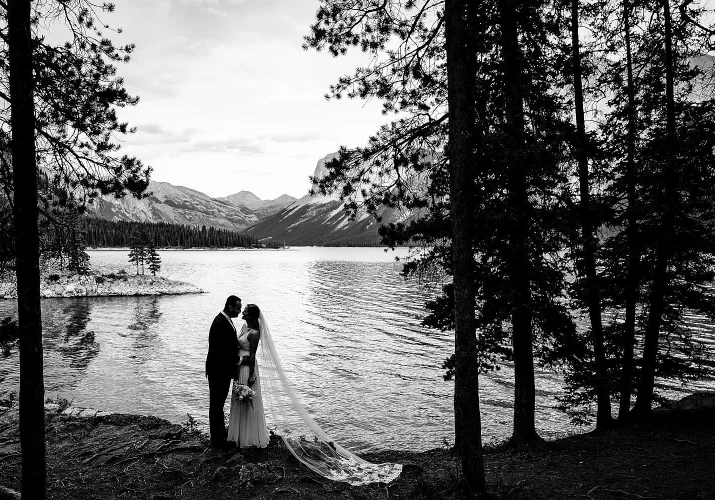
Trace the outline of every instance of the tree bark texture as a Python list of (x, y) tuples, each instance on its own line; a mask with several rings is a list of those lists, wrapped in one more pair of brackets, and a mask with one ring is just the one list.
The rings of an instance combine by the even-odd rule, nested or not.
[(586, 149), (587, 143), (585, 124), (581, 60), (578, 31), (579, 25), (579, 0), (572, 0), (571, 8), (572, 20), (572, 49), (575, 108), (578, 141), (577, 148), (580, 195), (580, 211), (586, 282), (587, 297), (595, 362), (595, 388), (597, 399), (597, 430), (607, 426), (611, 421), (611, 407), (609, 393), (606, 385), (607, 377), (606, 361), (601, 313), (600, 294), (598, 279), (596, 271), (596, 252), (597, 248), (591, 211), (588, 157)]
[(508, 186), (511, 215), (510, 226), (510, 285), (512, 292), (512, 338), (514, 361), (515, 383), (513, 441), (519, 444), (539, 439), (535, 428), (535, 387), (532, 336), (531, 263), (529, 252), (529, 227), (530, 215), (527, 185), (528, 156), (526, 152), (524, 108), (522, 86), (522, 56), (519, 45), (517, 17), (519, 3), (514, 0), (500, 0), (499, 5), (503, 70), (504, 74), (504, 90), (506, 98), (506, 125), (509, 175)]
[(46, 486), (42, 327), (41, 319), (39, 255), (37, 173), (35, 150), (35, 132), (33, 63), (30, 14), (31, 10), (31, 0), (9, 0), (8, 5), (8, 36), (10, 75), (11, 125), (12, 133), (11, 146), (14, 180), (14, 223), (16, 243), (16, 267), (20, 340), (20, 387), (19, 406), (22, 467), (21, 492), (22, 498), (41, 500), (45, 498)]
[(476, 48), (473, 39), (473, 3), (468, 0), (445, 0), (446, 46), (448, 83), (450, 192), (453, 246), (455, 318), (455, 390), (454, 399), (456, 431), (463, 477), (470, 491), (477, 493), (486, 493), (486, 487), (482, 452), (477, 357), (476, 347), (475, 294), (475, 268), (473, 244), (472, 211), (476, 165), (475, 147), (476, 143), (476, 118), (474, 89), (476, 83), (475, 62)]
[(649, 414), (652, 408), (656, 362), (659, 342), (659, 331), (661, 327), (665, 293), (667, 286), (667, 270), (671, 256), (670, 246), (673, 238), (676, 180), (674, 174), (675, 149), (677, 145), (675, 129), (674, 70), (673, 38), (669, 0), (662, 0), (664, 12), (666, 99), (666, 135), (667, 147), (661, 187), (663, 212), (652, 282), (652, 287), (649, 299), (649, 313), (645, 334), (641, 380), (634, 410), (636, 414)]

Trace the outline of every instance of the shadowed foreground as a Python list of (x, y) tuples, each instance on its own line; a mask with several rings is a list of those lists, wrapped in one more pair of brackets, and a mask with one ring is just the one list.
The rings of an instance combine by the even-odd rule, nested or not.
[[(377, 462), (396, 461), (406, 464), (401, 477), (390, 485), (351, 486), (326, 480), (301, 465), (275, 440), (265, 450), (219, 451), (208, 448), (205, 436), (192, 431), (190, 426), (173, 424), (158, 418), (116, 414), (91, 417), (68, 416), (54, 411), (47, 411), (48, 499), (206, 499), (247, 499), (270, 498), (288, 499), (377, 498), (392, 499), (461, 498), (456, 480), (458, 461), (449, 449), (439, 449), (421, 453), (393, 452), (365, 455), (366, 459)], [(518, 449), (502, 448), (488, 450), (485, 458), (488, 486), (496, 499), (561, 499), (580, 498), (596, 500), (653, 498), (670, 499), (715, 499), (715, 410), (665, 412), (649, 422), (596, 434), (586, 434)], [(19, 489), (21, 471), (17, 409), (0, 410), (0, 487)]]

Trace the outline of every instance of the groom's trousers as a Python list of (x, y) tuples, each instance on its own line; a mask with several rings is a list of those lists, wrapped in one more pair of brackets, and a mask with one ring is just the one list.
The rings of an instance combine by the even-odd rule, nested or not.
[(208, 379), (210, 396), (209, 415), (209, 420), (211, 441), (215, 443), (220, 443), (225, 441), (227, 437), (227, 432), (224, 421), (224, 406), (229, 392), (231, 381), (230, 377), (209, 374)]

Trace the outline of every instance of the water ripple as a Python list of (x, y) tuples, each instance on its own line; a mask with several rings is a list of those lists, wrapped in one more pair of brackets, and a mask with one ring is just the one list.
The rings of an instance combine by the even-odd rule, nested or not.
[[(358, 451), (381, 449), (428, 449), (453, 441), (453, 384), (442, 380), (441, 362), (453, 351), (453, 333), (428, 330), (420, 325), (425, 303), (435, 293), (399, 276), (400, 265), (380, 249), (344, 249), (304, 248), (287, 251), (250, 251), (162, 252), (162, 276), (196, 284), (210, 293), (186, 296), (43, 299), (46, 395), (66, 397), (76, 404), (108, 411), (153, 414), (180, 423), (189, 413), (203, 425), (207, 423), (208, 390), (203, 371), (209, 326), (228, 295), (237, 293), (245, 303), (258, 303), (266, 315), (285, 369), (308, 411), (341, 443)], [(507, 364), (503, 369), (480, 379), (484, 442), (507, 438), (512, 421), (513, 369)], [(560, 377), (552, 373), (539, 371), (537, 375), (537, 425), (541, 434), (551, 438), (572, 431), (565, 416), (554, 409), (554, 396), (562, 390)], [(0, 395), (18, 389), (19, 360), (16, 352), (0, 364)], [(128, 268), (125, 251), (90, 252), (93, 265), (112, 271)], [(692, 316), (692, 332), (710, 332), (711, 324), (706, 318)], [(14, 301), (0, 301), (0, 316), (16, 314)]]

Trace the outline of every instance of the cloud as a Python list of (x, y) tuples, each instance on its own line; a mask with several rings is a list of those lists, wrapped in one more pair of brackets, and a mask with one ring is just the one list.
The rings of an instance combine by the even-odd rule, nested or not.
[(141, 100), (149, 97), (153, 99), (172, 99), (179, 96), (181, 87), (180, 82), (176, 75), (168, 74), (149, 74), (133, 71), (131, 72), (122, 72), (126, 75), (125, 82), (125, 86), (130, 94), (139, 96)]
[(130, 140), (131, 144), (136, 146), (149, 145), (174, 144), (189, 143), (196, 134), (197, 130), (188, 128), (178, 132), (168, 131), (162, 125), (155, 123), (144, 123), (136, 126), (136, 132), (132, 135)]
[(281, 143), (308, 142), (319, 140), (323, 137), (323, 134), (318, 132), (303, 132), (301, 133), (270, 134), (268, 134), (259, 136), (259, 140)]
[(146, 134), (159, 135), (167, 133), (160, 125), (154, 123), (145, 124), (137, 125), (137, 131), (141, 131), (141, 132)]
[(267, 152), (262, 143), (250, 138), (232, 138), (230, 139), (202, 140), (193, 142), (185, 147), (181, 147), (183, 151), (190, 152), (215, 153), (244, 154), (261, 154)]
[(141, 99), (138, 105), (117, 110), (121, 120), (138, 127), (136, 133), (122, 139), (123, 151), (154, 167), (154, 179), (195, 188), (210, 195), (222, 196), (245, 188), (267, 200), (286, 193), (300, 198), (308, 188), (307, 177), (313, 173), (317, 160), (341, 146), (362, 145), (386, 119), (380, 113), (380, 103), (344, 100), (327, 102), (323, 97), (331, 83), (365, 63), (359, 50), (340, 58), (301, 49), (302, 39), (314, 20), (316, 0), (124, 0), (107, 20), (113, 26), (125, 28), (123, 33), (111, 37), (118, 44), (137, 43), (130, 63), (118, 65), (118, 75), (124, 77), (127, 91)]

